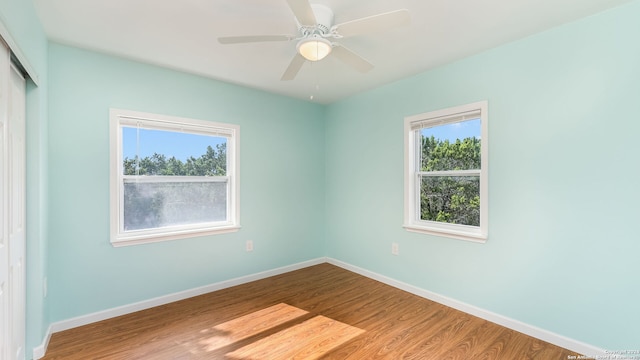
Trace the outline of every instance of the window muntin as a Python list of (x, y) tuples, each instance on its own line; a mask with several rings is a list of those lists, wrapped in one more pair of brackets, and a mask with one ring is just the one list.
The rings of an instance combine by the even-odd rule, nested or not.
[(487, 234), (487, 153), (487, 102), (482, 102), (413, 116), (405, 119), (405, 226), (407, 230), (440, 235), (475, 241), (485, 241)]
[(240, 129), (234, 125), (111, 109), (112, 159), (112, 207), (111, 212), (112, 244), (119, 245), (150, 242), (233, 231), (238, 229), (238, 206), (237, 146)]

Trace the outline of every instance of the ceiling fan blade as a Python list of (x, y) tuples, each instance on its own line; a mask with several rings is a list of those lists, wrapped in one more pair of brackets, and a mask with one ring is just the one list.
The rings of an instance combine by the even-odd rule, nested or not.
[(409, 24), (411, 20), (409, 12), (407, 9), (401, 9), (393, 11), (354, 20), (335, 25), (332, 29), (344, 37), (352, 36), (384, 30)]
[(282, 41), (288, 41), (296, 38), (295, 36), (289, 35), (257, 35), (253, 36), (241, 36), (219, 37), (218, 42), (222, 44), (227, 44), (250, 43), (259, 42)]
[(333, 48), (331, 54), (346, 64), (352, 67), (361, 73), (365, 73), (371, 70), (374, 66), (366, 60), (357, 54), (345, 47), (337, 43)]
[(286, 81), (293, 80), (296, 76), (304, 64), (306, 59), (298, 53), (297, 53), (291, 61), (288, 67), (284, 73), (281, 78), (282, 81)]
[(311, 5), (308, 0), (287, 0), (288, 4), (299, 23), (304, 26), (315, 26), (317, 23), (317, 21)]

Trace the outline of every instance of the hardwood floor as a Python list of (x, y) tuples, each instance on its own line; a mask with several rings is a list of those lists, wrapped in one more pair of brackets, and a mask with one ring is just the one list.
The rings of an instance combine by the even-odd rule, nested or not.
[(481, 319), (397, 289), (329, 264), (322, 264), (123, 316), (53, 334), (45, 359), (155, 359), (218, 359), (241, 360), (309, 359), (531, 359), (566, 359), (577, 354)]

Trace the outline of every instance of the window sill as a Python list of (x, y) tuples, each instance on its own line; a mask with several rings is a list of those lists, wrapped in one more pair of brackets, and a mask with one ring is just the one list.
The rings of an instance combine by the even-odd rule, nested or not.
[(474, 228), (466, 229), (462, 228), (458, 229), (441, 228), (415, 224), (404, 224), (403, 227), (408, 231), (418, 233), (438, 236), (480, 243), (485, 243), (487, 240), (487, 235)]
[(190, 230), (174, 231), (167, 232), (160, 234), (131, 234), (121, 235), (116, 238), (111, 240), (112, 247), (119, 247), (144, 244), (160, 242), (180, 239), (222, 234), (236, 232), (241, 228), (239, 225), (230, 225), (228, 226), (223, 226), (214, 228)]

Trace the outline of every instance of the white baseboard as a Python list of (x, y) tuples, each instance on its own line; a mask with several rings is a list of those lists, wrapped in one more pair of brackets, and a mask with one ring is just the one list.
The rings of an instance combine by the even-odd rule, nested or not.
[(42, 343), (33, 349), (32, 357), (34, 360), (43, 358), (44, 357), (50, 340), (53, 333), (51, 324), (46, 331), (45, 337)]
[(185, 299), (246, 283), (293, 271), (307, 267), (327, 262), (327, 258), (319, 258), (258, 273), (257, 273), (228, 280), (200, 287), (158, 297), (85, 315), (53, 323), (49, 327), (42, 344), (33, 349), (33, 359), (39, 359), (44, 357), (50, 338), (53, 333), (62, 331), (89, 324), (127, 314)]
[(475, 316), (494, 323), (544, 341), (589, 357), (595, 358), (606, 355), (605, 350), (566, 337), (522, 322), (451, 298), (401, 282), (396, 280), (370, 271), (329, 257), (326, 262), (337, 266), (413, 294), (447, 306)]
[(44, 357), (52, 334), (58, 332), (150, 308), (254, 281), (327, 262), (334, 265), (416, 295), (461, 311), (550, 343), (575, 352), (595, 358), (606, 355), (605, 350), (554, 333), (477, 307), (433, 292), (419, 288), (353, 265), (331, 258), (318, 258), (307, 261), (262, 272), (216, 283), (155, 298), (122, 306), (53, 323), (49, 327), (42, 344), (33, 349), (33, 359), (39, 359)]

